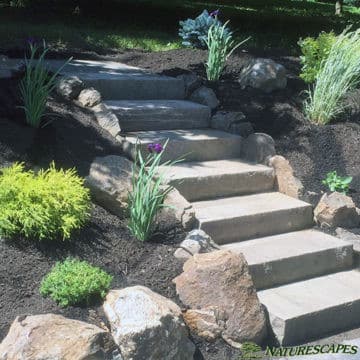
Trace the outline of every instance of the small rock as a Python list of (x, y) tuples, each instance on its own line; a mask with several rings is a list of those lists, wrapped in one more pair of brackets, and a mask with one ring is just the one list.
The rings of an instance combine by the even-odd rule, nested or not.
[(184, 74), (177, 76), (177, 78), (182, 79), (184, 83), (185, 89), (185, 94), (186, 98), (189, 98), (194, 91), (199, 88), (202, 84), (202, 79), (198, 76), (195, 74), (192, 73), (188, 74)]
[(256, 163), (260, 163), (264, 164), (268, 162), (269, 158), (276, 154), (275, 147), (275, 142), (272, 137), (266, 134), (262, 133), (254, 133), (249, 136), (243, 141), (242, 148), (242, 157), (250, 162)]
[(90, 168), (89, 174), (86, 178), (86, 185), (90, 188), (92, 196), (98, 204), (114, 214), (121, 217), (125, 216), (127, 206), (128, 192), (132, 190), (132, 163), (127, 159), (125, 157), (113, 155), (95, 158)]
[(300, 180), (296, 177), (295, 177), (293, 169), (288, 160), (281, 156), (276, 155), (269, 159), (269, 166), (272, 166), (274, 168), (276, 177), (276, 187), (279, 192), (298, 199), (302, 197), (304, 193), (304, 188)]
[(199, 253), (203, 253), (210, 252), (221, 248), (213, 241), (211, 237), (202, 230), (192, 230), (187, 236), (184, 241), (180, 244), (179, 248), (175, 251), (174, 256), (181, 260), (186, 260), (195, 254)]
[(188, 331), (182, 319), (181, 310), (175, 303), (143, 286), (136, 286), (118, 290), (113, 290), (109, 292), (104, 303), (103, 308), (111, 326), (111, 330), (114, 339), (121, 351), (124, 360), (157, 360), (161, 359), (166, 360), (188, 360), (193, 358), (195, 347), (188, 337)]
[(266, 336), (267, 332), (265, 312), (259, 300), (249, 272), (247, 263), (243, 255), (224, 250), (220, 250), (202, 254), (196, 254), (184, 263), (183, 273), (174, 280), (177, 292), (181, 301), (192, 310), (204, 311), (206, 315), (199, 313), (190, 313), (188, 319), (191, 319), (190, 326), (194, 329), (198, 329), (199, 334), (206, 332), (206, 338), (216, 338), (220, 332), (223, 339), (234, 347), (240, 347), (241, 343), (249, 340), (260, 344)]
[(314, 218), (317, 223), (322, 227), (326, 227), (333, 228), (338, 227), (353, 228), (359, 226), (360, 222), (360, 217), (357, 211), (357, 209), (353, 201), (350, 197), (345, 195), (338, 192), (334, 192), (329, 195), (325, 194), (323, 195), (314, 211)]
[(98, 123), (101, 127), (112, 135), (112, 136), (117, 137), (121, 131), (121, 129), (118, 118), (117, 117), (110, 109), (108, 109), (104, 103), (100, 103), (92, 108), (93, 111), (95, 116)]
[(87, 107), (93, 107), (101, 103), (101, 95), (98, 91), (93, 88), (86, 88), (88, 89), (83, 89), (80, 93), (78, 97), (78, 101), (82, 106)]
[(76, 76), (69, 76), (67, 77), (62, 77), (58, 82), (56, 86), (57, 93), (62, 96), (69, 100), (73, 100), (77, 98), (84, 87), (84, 85), (82, 81)]
[(249, 86), (256, 89), (259, 89), (267, 93), (271, 92), (278, 89), (284, 89), (287, 84), (286, 70), (284, 66), (273, 61), (274, 60), (268, 59), (259, 58), (257, 59), (253, 59), (241, 72), (239, 80), (238, 80), (243, 88)]
[(13, 360), (25, 359), (28, 360), (43, 360), (47, 359), (58, 360), (99, 360), (114, 357), (111, 357), (112, 352), (116, 347), (109, 333), (93, 325), (79, 321), (68, 319), (60, 315), (48, 314), (43, 315), (27, 316), (17, 317), (11, 326), (8, 334), (0, 345), (0, 359)]
[(220, 103), (215, 94), (213, 90), (204, 86), (202, 86), (193, 92), (190, 98), (191, 101), (205, 105), (209, 107), (213, 110), (217, 108), (218, 107)]

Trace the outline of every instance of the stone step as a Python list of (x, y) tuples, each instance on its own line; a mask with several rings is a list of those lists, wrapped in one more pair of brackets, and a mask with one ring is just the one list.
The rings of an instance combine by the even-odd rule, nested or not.
[[(106, 61), (72, 60), (62, 71), (62, 75), (73, 76), (77, 76), (83, 80), (87, 87), (93, 87), (100, 91), (103, 99), (108, 100), (133, 100), (156, 99), (185, 99), (185, 87), (182, 79), (174, 78), (150, 73), (143, 69), (116, 62)], [(48, 60), (47, 62), (50, 69), (57, 69), (65, 62), (62, 60)]]
[(313, 214), (311, 205), (304, 202), (287, 196), (277, 192), (223, 198), (213, 200), (194, 202), (193, 205), (201, 228), (211, 236), (217, 244), (222, 244), (240, 241), (258, 237), (271, 235), (304, 229), (310, 227), (313, 223)]
[(230, 250), (236, 253), (242, 253), (247, 260), (254, 283), (257, 289), (269, 288), (274, 286), (301, 280), (312, 277), (319, 276), (329, 273), (349, 269), (353, 264), (353, 245), (337, 238), (315, 230), (310, 229), (266, 237), (224, 245), (221, 248)]
[(187, 161), (201, 161), (216, 160), (230, 158), (235, 158), (240, 156), (242, 138), (239, 136), (220, 131), (208, 129), (191, 129), (187, 130), (153, 131), (136, 132), (124, 134), (120, 139), (122, 143), (125, 154), (134, 159), (137, 140), (139, 140), (144, 153), (146, 153), (146, 148), (149, 143), (164, 143), (169, 139), (168, 145), (162, 156), (163, 161), (178, 159), (180, 157), (185, 157)]
[[(177, 188), (184, 197), (189, 201), (196, 201), (220, 197), (264, 192), (269, 191), (273, 188), (274, 182), (274, 173), (272, 168), (262, 165), (249, 164), (237, 159), (180, 163), (170, 167), (160, 167), (160, 172), (166, 173), (167, 182)], [(208, 152), (204, 148), (203, 151)]]
[(106, 106), (112, 110), (117, 115), (122, 132), (143, 131), (167, 130), (182, 129), (208, 128), (211, 111), (209, 107), (189, 101), (179, 100), (110, 100), (105, 102)]
[(313, 339), (318, 339), (324, 336), (348, 330), (352, 328), (360, 326), (360, 271), (356, 270), (345, 271), (336, 273), (261, 291), (258, 292), (259, 299), (267, 308), (272, 326), (275, 334), (282, 345), (293, 345), (303, 343)]

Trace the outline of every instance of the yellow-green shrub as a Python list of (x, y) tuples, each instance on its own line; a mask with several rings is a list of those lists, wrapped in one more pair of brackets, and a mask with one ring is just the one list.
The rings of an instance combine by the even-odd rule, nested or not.
[(332, 46), (336, 40), (336, 36), (334, 32), (321, 32), (317, 38), (309, 37), (300, 40), (298, 43), (301, 49), (302, 55), (300, 58), (302, 65), (300, 76), (306, 83), (311, 83), (315, 82), (322, 65), (329, 55)]
[(2, 169), (0, 173), (0, 236), (11, 238), (18, 235), (28, 238), (45, 239), (53, 239), (59, 237), (66, 240), (70, 237), (73, 230), (81, 228), (89, 217), (90, 207), (90, 198), (89, 191), (85, 188), (83, 179), (79, 177), (74, 169), (66, 170), (56, 169), (53, 162), (47, 170), (41, 170), (36, 174), (32, 171), (25, 171), (23, 164), (15, 164), (10, 167)]

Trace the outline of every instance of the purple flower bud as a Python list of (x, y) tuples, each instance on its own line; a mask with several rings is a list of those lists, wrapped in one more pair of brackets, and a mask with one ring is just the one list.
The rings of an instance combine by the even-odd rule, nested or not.
[(153, 148), (156, 153), (161, 153), (163, 151), (163, 147), (160, 143), (156, 143)]
[(148, 152), (152, 153), (154, 149), (154, 144), (148, 144), (147, 148)]
[(29, 37), (26, 39), (26, 43), (30, 45), (30, 46), (34, 46), (37, 42), (37, 40), (33, 37)]
[(219, 15), (220, 11), (219, 9), (217, 10), (212, 11), (209, 15), (212, 17), (217, 17)]

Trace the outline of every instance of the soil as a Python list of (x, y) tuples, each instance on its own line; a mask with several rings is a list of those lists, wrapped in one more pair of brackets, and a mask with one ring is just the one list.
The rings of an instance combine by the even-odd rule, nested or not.
[[(150, 243), (142, 243), (133, 238), (126, 226), (126, 220), (115, 217), (94, 203), (91, 220), (85, 228), (73, 236), (72, 241), (59, 244), (45, 242), (38, 244), (25, 241), (0, 242), (0, 340), (5, 336), (12, 321), (20, 314), (61, 313), (68, 317), (87, 321), (101, 326), (106, 322), (100, 306), (95, 305), (88, 308), (72, 307), (61, 309), (49, 299), (43, 299), (39, 294), (38, 288), (41, 280), (57, 260), (72, 256), (87, 260), (114, 275), (113, 288), (119, 288), (133, 284), (141, 284), (179, 303), (172, 280), (181, 272), (181, 265), (175, 262), (172, 254), (185, 235), (180, 227), (168, 228), (162, 223), (158, 234)], [(289, 79), (287, 89), (266, 94), (250, 89), (242, 89), (237, 81), (241, 69), (254, 54), (238, 53), (231, 58), (220, 82), (213, 86), (221, 102), (221, 109), (231, 111), (242, 111), (258, 132), (265, 132), (274, 137), (278, 153), (289, 159), (297, 175), (302, 181), (314, 204), (325, 189), (321, 182), (328, 171), (337, 170), (340, 175), (352, 175), (351, 196), (360, 208), (360, 112), (356, 105), (360, 96), (356, 90), (348, 99), (351, 111), (336, 123), (324, 126), (316, 126), (309, 123), (302, 114), (303, 91), (307, 87), (298, 77), (300, 66), (298, 58), (266, 54), (287, 68)], [(52, 122), (44, 128), (36, 131), (24, 125), (23, 112), (18, 107), (17, 79), (0, 81), (0, 167), (15, 161), (23, 161), (29, 166), (47, 166), (52, 159), (60, 167), (76, 167), (81, 176), (86, 176), (92, 161), (95, 157), (121, 153), (121, 148), (112, 138), (98, 126), (89, 112), (73, 104), (55, 97), (50, 100), (46, 121)], [(207, 54), (200, 50), (181, 49), (166, 52), (152, 53), (129, 51), (109, 55), (77, 54), (77, 57), (118, 61), (148, 69), (154, 72), (173, 76), (192, 71), (205, 79), (204, 62)], [(222, 342), (208, 343), (192, 335), (192, 339), (197, 346), (196, 359), (216, 360), (221, 359), (239, 359), (240, 352)], [(64, 57), (64, 54), (52, 54), (53, 57)]]

